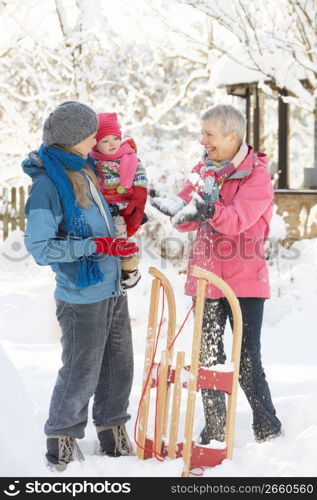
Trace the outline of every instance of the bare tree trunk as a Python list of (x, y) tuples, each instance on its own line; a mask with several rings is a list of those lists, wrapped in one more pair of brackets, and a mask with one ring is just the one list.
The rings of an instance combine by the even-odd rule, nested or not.
[[(80, 43), (72, 48), (70, 41), (70, 35), (74, 34), (74, 31), (81, 33), (82, 31), (81, 11), (78, 17), (78, 22), (75, 26), (75, 30), (71, 30), (71, 29), (67, 22), (64, 9), (63, 0), (55, 0), (56, 10), (58, 17), (60, 26), (64, 39), (65, 48), (71, 49), (70, 53), (70, 58), (71, 64), (73, 68), (73, 85), (71, 89), (71, 92), (74, 99), (80, 99), (80, 94), (81, 94), (79, 73), (80, 65), (80, 59), (82, 51), (82, 38), (80, 35)], [(80, 7), (76, 1), (78, 8)]]

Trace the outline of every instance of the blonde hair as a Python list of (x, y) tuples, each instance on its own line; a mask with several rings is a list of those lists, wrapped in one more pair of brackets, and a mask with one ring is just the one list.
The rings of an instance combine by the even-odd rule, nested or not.
[[(67, 174), (72, 185), (77, 203), (83, 208), (87, 210), (92, 202), (89, 197), (89, 192), (87, 184), (84, 178), (80, 173), (80, 172), (65, 168)], [(98, 191), (99, 189), (99, 185), (98, 180), (95, 174), (90, 167), (84, 164), (84, 171), (95, 186)], [(54, 145), (57, 147), (71, 154), (82, 156), (74, 147), (66, 146)]]

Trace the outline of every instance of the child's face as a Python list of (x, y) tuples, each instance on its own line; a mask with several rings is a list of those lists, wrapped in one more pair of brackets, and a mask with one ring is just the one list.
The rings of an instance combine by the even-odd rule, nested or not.
[(115, 136), (111, 135), (110, 135), (103, 137), (97, 144), (96, 149), (102, 154), (106, 155), (110, 155), (115, 154), (118, 150), (121, 144), (121, 142), (119, 138)]

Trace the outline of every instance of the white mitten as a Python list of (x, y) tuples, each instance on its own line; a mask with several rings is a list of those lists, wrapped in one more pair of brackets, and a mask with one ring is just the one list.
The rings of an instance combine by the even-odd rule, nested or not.
[(186, 205), (185, 201), (181, 198), (175, 195), (170, 195), (163, 191), (157, 191), (153, 189), (149, 190), (150, 201), (151, 205), (158, 209), (162, 213), (169, 216), (173, 216)]
[(215, 210), (213, 203), (208, 203), (203, 200), (198, 194), (194, 192), (192, 196), (192, 200), (186, 206), (176, 213), (172, 220), (172, 224), (175, 226), (182, 224), (185, 222), (203, 222), (213, 217)]

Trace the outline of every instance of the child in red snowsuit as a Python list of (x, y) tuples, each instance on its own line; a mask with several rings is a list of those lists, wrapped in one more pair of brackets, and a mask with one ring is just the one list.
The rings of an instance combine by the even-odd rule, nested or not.
[[(96, 138), (97, 143), (90, 155), (97, 161), (97, 167), (100, 178), (100, 190), (111, 208), (117, 237), (130, 237), (134, 235), (146, 217), (144, 213), (144, 208), (146, 203), (148, 182), (145, 170), (136, 154), (136, 145), (132, 139), (123, 140), (116, 113), (98, 113), (98, 128)], [(130, 288), (135, 286), (141, 277), (137, 267), (137, 258), (134, 256), (122, 259), (122, 288)]]

